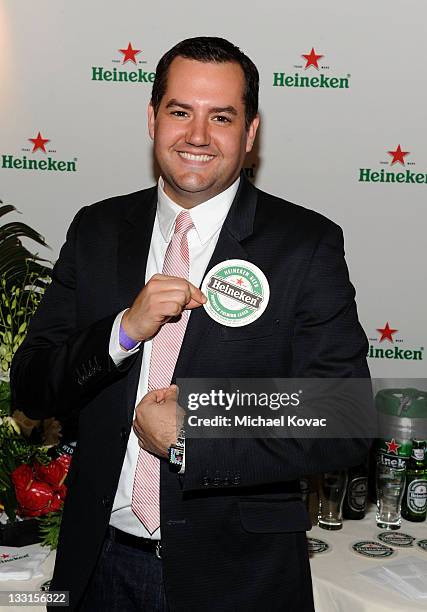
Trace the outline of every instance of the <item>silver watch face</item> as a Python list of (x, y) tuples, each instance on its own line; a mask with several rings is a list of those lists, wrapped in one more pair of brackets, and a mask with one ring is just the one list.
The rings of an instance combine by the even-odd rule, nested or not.
[(183, 464), (183, 449), (175, 446), (171, 446), (169, 450), (169, 460), (170, 464), (178, 466), (182, 466)]

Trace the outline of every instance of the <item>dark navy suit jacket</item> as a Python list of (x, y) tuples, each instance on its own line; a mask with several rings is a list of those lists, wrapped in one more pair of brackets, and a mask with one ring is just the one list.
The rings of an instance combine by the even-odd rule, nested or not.
[[(156, 210), (157, 190), (153, 188), (100, 202), (79, 211), (69, 229), (49, 287), (12, 366), (12, 382), (15, 405), (34, 419), (79, 410), (79, 443), (72, 464), (52, 588), (71, 591), (71, 610), (75, 608), (94, 568), (107, 527), (130, 432), (143, 350), (117, 368), (109, 357), (109, 337), (116, 313), (129, 306), (145, 283), (145, 268)], [(313, 609), (305, 535), (310, 523), (300, 495), (298, 479), (302, 475), (358, 464), (367, 454), (368, 440), (188, 440), (186, 444), (186, 468), (184, 477), (171, 473), (165, 460), (161, 467), (161, 524), (165, 586), (172, 612), (231, 612), (235, 610), (308, 611)], [(354, 296), (344, 258), (341, 228), (319, 214), (267, 194), (253, 187), (242, 174), (239, 189), (219, 236), (208, 270), (216, 263), (234, 258), (252, 262), (266, 274), (271, 288), (268, 307), (258, 321), (243, 327), (226, 327), (212, 320), (202, 307), (192, 312), (173, 378), (368, 377), (366, 338), (358, 321)]]

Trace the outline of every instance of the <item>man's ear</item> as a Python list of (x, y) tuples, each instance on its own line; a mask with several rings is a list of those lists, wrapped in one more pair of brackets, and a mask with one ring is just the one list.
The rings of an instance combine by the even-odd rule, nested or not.
[(251, 123), (247, 132), (246, 153), (250, 152), (252, 150), (260, 120), (259, 114), (257, 114)]
[(155, 114), (154, 109), (151, 102), (150, 102), (148, 106), (147, 112), (148, 124), (148, 129), (149, 135), (152, 140), (154, 139), (155, 125)]

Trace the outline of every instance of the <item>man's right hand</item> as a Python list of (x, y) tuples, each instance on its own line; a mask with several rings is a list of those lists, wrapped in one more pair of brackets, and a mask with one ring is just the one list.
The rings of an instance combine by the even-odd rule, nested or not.
[(185, 279), (161, 274), (154, 274), (140, 292), (129, 310), (124, 313), (121, 324), (126, 334), (135, 341), (142, 342), (154, 336), (162, 326), (172, 318), (179, 316), (183, 311), (199, 307), (207, 301), (201, 290)]

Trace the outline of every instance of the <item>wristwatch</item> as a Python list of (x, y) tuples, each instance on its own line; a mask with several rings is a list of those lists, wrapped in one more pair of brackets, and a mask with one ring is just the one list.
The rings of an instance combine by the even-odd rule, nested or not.
[(171, 445), (168, 450), (169, 466), (171, 471), (177, 473), (182, 469), (183, 463), (183, 459), (185, 444), (185, 433), (184, 426), (182, 426), (178, 434), (175, 444)]

